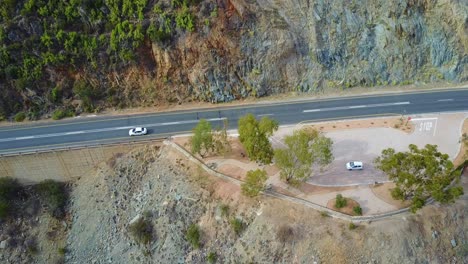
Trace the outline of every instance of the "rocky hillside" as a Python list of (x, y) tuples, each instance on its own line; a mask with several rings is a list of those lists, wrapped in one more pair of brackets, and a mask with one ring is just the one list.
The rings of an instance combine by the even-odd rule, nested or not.
[[(425, 260), (431, 263), (461, 263), (468, 256), (466, 215), (467, 211), (467, 194), (454, 204), (447, 206), (429, 206), (416, 215), (408, 215), (373, 223), (364, 223), (351, 230), (349, 223), (322, 216), (317, 211), (284, 201), (262, 197), (258, 200), (242, 197), (237, 186), (210, 176), (168, 148), (149, 147), (114, 159), (101, 166), (94, 175), (84, 177), (78, 181), (72, 195), (71, 214), (73, 218), (68, 236), (67, 252), (65, 258), (67, 263), (102, 263), (106, 262), (121, 263), (210, 263), (210, 253), (215, 253), (217, 263), (419, 263)], [(131, 229), (132, 223), (143, 218), (149, 225), (150, 238), (147, 244), (139, 243)], [(187, 231), (192, 223), (199, 227), (199, 248), (192, 247), (187, 238)], [(463, 176), (463, 183), (466, 188), (468, 176)], [(238, 219), (239, 225), (232, 224), (234, 219)]]
[(440, 80), (455, 82), (468, 81), (468, 7), (465, 1), (433, 0), (392, 1), (254, 0), (134, 0), (4, 0), (0, 8), (0, 119), (10, 118), (16, 113), (16, 120), (41, 118), (52, 112), (55, 119), (85, 111), (92, 112), (107, 107), (151, 106), (192, 101), (223, 102), (251, 96), (262, 96), (289, 91), (315, 92), (330, 88), (436, 82)]
[[(324, 216), (312, 209), (281, 200), (265, 197), (250, 199), (240, 195), (239, 187), (208, 175), (167, 147), (149, 146), (124, 155), (117, 155), (70, 185), (72, 189), (66, 220), (54, 220), (39, 207), (33, 217), (14, 218), (9, 222), (0, 224), (0, 262), (5, 263), (227, 263), (448, 263), (462, 263), (468, 257), (467, 193), (454, 203), (446, 206), (435, 205), (427, 206), (415, 215), (408, 214), (376, 222), (367, 222), (352, 227), (349, 223)], [(198, 237), (187, 233), (191, 226), (198, 226)], [(468, 187), (468, 174), (462, 177), (463, 187)]]

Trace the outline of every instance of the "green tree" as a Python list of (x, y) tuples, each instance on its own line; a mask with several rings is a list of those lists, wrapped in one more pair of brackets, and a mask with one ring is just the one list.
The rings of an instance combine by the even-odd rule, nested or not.
[(452, 181), (460, 178), (460, 171), (454, 171), (454, 164), (449, 160), (449, 156), (438, 151), (436, 145), (426, 145), (424, 149), (419, 149), (416, 145), (410, 144), (408, 152), (396, 152), (391, 148), (383, 150), (381, 155), (375, 161), (376, 167), (388, 175), (391, 180), (395, 182), (396, 186), (391, 192), (393, 198), (401, 200), (411, 200), (411, 211), (414, 212), (424, 206), (426, 200), (430, 197), (439, 202), (444, 203), (452, 202), (458, 197), (463, 194), (463, 188), (458, 185), (451, 185)]
[(266, 164), (270, 164), (272, 160), (273, 156), (273, 149), (268, 139), (278, 128), (278, 122), (267, 117), (263, 117), (260, 121), (256, 120), (253, 114), (248, 114), (242, 117), (241, 117), (238, 123), (239, 139), (242, 144), (246, 150), (247, 154), (251, 160), (259, 162)]
[(202, 158), (211, 150), (213, 150), (214, 146), (213, 141), (213, 137), (211, 125), (207, 120), (201, 119), (193, 130), (193, 135), (190, 139), (192, 153), (198, 153)]
[(275, 163), (281, 170), (280, 177), (288, 183), (295, 185), (309, 177), (311, 173), (311, 166), (315, 163), (323, 166), (330, 163), (333, 159), (332, 150), (332, 140), (324, 136), (315, 130), (308, 131), (304, 130), (299, 130), (292, 133), (294, 135), (286, 136), (284, 141), (287, 148), (275, 150)]
[(243, 194), (249, 197), (253, 197), (257, 196), (260, 192), (264, 190), (266, 180), (268, 179), (267, 172), (264, 170), (256, 169), (258, 170), (251, 170), (247, 172), (247, 175), (244, 183), (242, 183), (241, 188), (242, 194)]
[(227, 119), (223, 119), (223, 127), (216, 130), (213, 134), (213, 145), (214, 151), (218, 154), (223, 155), (223, 156), (231, 152), (232, 149), (229, 140), (227, 132), (228, 124), (228, 123)]

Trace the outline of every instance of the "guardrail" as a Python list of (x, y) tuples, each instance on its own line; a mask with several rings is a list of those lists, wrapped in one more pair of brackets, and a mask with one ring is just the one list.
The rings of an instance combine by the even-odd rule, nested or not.
[(31, 150), (25, 151), (10, 152), (4, 153), (0, 153), (0, 157), (10, 157), (26, 155), (32, 155), (46, 153), (61, 151), (79, 150), (80, 149), (95, 148), (115, 146), (122, 145), (141, 144), (148, 143), (161, 142), (169, 138), (165, 137), (163, 138), (159, 138), (140, 140), (136, 140), (121, 142), (98, 143), (94, 144), (79, 145), (75, 145), (59, 147), (55, 147), (44, 149)]

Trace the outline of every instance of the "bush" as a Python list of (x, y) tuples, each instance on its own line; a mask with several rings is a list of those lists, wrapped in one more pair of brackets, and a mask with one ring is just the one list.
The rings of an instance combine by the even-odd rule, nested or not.
[(329, 212), (323, 211), (321, 211), (320, 214), (322, 217), (329, 217), (331, 216), (327, 213)]
[(351, 222), (349, 225), (349, 229), (352, 230), (356, 229), (358, 227), (353, 223)]
[(24, 112), (18, 112), (14, 117), (15, 122), (22, 122), (24, 121), (26, 117), (26, 113)]
[(238, 235), (242, 232), (244, 228), (244, 224), (243, 224), (242, 220), (241, 220), (237, 218), (232, 218), (234, 219), (231, 219), (230, 223), (236, 235)]
[(140, 218), (135, 222), (131, 225), (129, 227), (130, 232), (137, 243), (147, 244), (150, 243), (153, 237), (153, 227), (150, 221), (143, 218)]
[(52, 114), (52, 119), (55, 120), (59, 120), (66, 117), (73, 117), (74, 115), (73, 111), (69, 110), (65, 110), (57, 109)]
[(191, 244), (194, 249), (198, 249), (200, 246), (200, 231), (198, 225), (194, 224), (193, 224), (191, 225), (190, 225), (186, 232), (186, 240)]
[(17, 192), (19, 191), (21, 187), (16, 179), (15, 179), (8, 177), (1, 177), (0, 180), (0, 218), (4, 218), (8, 216), (10, 211), (11, 211), (11, 207), (13, 199), (15, 199)]
[(362, 215), (362, 208), (360, 206), (356, 206), (354, 207), (353, 208), (353, 212), (357, 215)]
[(58, 253), (61, 255), (65, 255), (67, 251), (66, 247), (61, 247), (58, 249)]
[(229, 205), (225, 204), (222, 204), (220, 208), (221, 210), (221, 216), (223, 216), (224, 217), (229, 215)]
[(62, 183), (57, 182), (53, 180), (46, 180), (41, 182), (37, 185), (37, 189), (42, 201), (48, 208), (51, 215), (57, 218), (60, 218), (64, 216), (64, 207), (67, 201), (67, 194), (65, 189)]
[(9, 177), (1, 177), (0, 180), (0, 199), (4, 199), (9, 200), (14, 198), (16, 193), (20, 190), (21, 187), (17, 180)]
[(347, 199), (342, 196), (341, 194), (337, 194), (336, 196), (335, 207), (338, 208), (342, 208), (346, 206), (347, 204)]
[(277, 237), (280, 242), (284, 243), (289, 241), (292, 240), (293, 236), (294, 236), (294, 232), (293, 228), (287, 225), (283, 225), (281, 226), (280, 226), (277, 232)]
[(268, 179), (267, 172), (264, 170), (256, 169), (258, 170), (251, 170), (247, 172), (247, 175), (244, 183), (241, 184), (241, 190), (242, 194), (249, 197), (253, 197), (258, 196), (260, 192), (264, 190), (266, 180)]
[(35, 237), (33, 237), (26, 240), (25, 244), (27, 251), (30, 255), (35, 255), (39, 252), (38, 251), (37, 241)]
[(210, 252), (207, 257), (207, 262), (211, 264), (215, 263), (217, 259), (217, 256), (215, 252)]

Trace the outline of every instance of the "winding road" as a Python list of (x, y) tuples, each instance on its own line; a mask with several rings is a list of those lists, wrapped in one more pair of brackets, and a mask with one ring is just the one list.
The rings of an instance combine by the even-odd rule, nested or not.
[[(372, 115), (382, 115), (431, 113), (438, 112), (463, 111), (468, 110), (468, 89), (459, 89), (450, 90), (437, 90), (399, 94), (392, 94), (308, 100), (269, 103), (260, 103), (241, 106), (212, 108), (173, 112), (111, 117), (107, 116), (97, 117), (76, 118), (50, 123), (21, 125), (4, 127), (0, 128), (0, 154), (7, 154), (58, 148), (132, 141), (133, 140), (144, 140), (150, 138), (161, 138), (190, 131), (200, 119), (204, 118), (211, 122), (214, 127), (222, 126), (224, 118), (229, 121), (229, 128), (236, 128), (239, 117), (251, 112), (258, 117), (267, 116), (276, 120), (282, 125), (294, 124), (305, 121), (311, 121), (353, 118)], [(136, 138), (128, 136), (128, 130), (136, 126), (143, 126), (149, 128), (149, 135)]]

